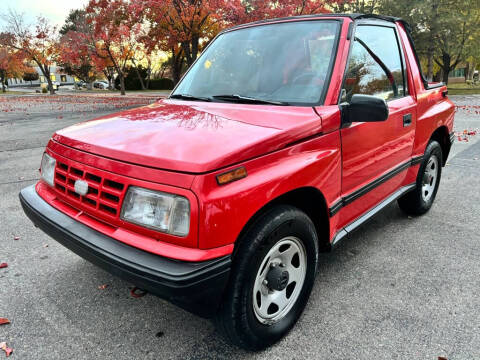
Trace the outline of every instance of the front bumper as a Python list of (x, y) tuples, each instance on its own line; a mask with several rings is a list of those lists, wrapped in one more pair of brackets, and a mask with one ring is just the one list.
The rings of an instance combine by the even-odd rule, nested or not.
[(140, 288), (148, 291), (202, 317), (210, 317), (214, 315), (221, 301), (222, 295), (228, 281), (231, 264), (231, 257), (227, 256), (203, 262), (187, 262), (170, 259), (146, 252), (111, 238), (79, 222), (59, 211), (50, 205), (36, 193), (34, 184), (22, 190), (19, 195), (20, 201), (26, 214), (40, 229), (60, 243), (80, 256), (114, 275), (132, 283)]

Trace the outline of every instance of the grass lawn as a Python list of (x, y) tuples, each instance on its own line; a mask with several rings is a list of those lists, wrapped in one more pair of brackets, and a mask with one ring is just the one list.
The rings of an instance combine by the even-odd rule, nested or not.
[(474, 84), (476, 85), (464, 83), (455, 83), (453, 84), (449, 84), (448, 87), (449, 95), (461, 95), (476, 94), (480, 94), (480, 84)]
[(2, 92), (0, 89), (0, 96), (5, 95), (20, 95), (33, 94), (30, 92), (13, 91), (10, 91)]

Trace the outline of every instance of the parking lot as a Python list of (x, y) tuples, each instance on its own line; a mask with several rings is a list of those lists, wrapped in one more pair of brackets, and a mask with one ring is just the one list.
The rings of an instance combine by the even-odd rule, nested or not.
[(455, 128), (458, 136), (444, 172), (435, 204), (428, 214), (419, 218), (407, 218), (394, 203), (342, 243), (333, 253), (322, 255), (319, 273), (307, 308), (298, 324), (286, 338), (272, 348), (255, 354), (244, 352), (225, 343), (209, 321), (194, 316), (152, 295), (136, 299), (130, 295), (131, 285), (110, 275), (74, 254), (35, 228), (24, 214), (18, 200), (18, 193), (23, 187), (36, 183), (41, 156), (48, 139), (56, 129), (122, 109), (147, 104), (155, 100), (154, 96), (119, 97), (58, 95), (53, 97), (40, 96), (0, 97), (0, 263), (7, 262), (9, 267), (0, 270), (0, 317), (8, 318), (12, 323), (0, 326), (0, 339), (15, 349), (12, 359), (245, 359), (437, 359), (442, 356), (452, 359), (480, 359), (480, 141), (480, 96), (451, 96), (458, 107)]

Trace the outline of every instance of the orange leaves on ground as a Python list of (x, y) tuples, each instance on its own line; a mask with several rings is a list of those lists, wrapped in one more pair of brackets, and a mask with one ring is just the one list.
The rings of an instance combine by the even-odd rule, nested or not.
[(132, 297), (136, 298), (140, 298), (146, 295), (148, 292), (139, 288), (135, 287), (133, 288), (132, 288), (130, 293)]
[(477, 135), (478, 131), (479, 130), (468, 130), (466, 129), (462, 131), (464, 132), (456, 132), (455, 134), (459, 142), (469, 142), (470, 138), (473, 136)]
[(12, 354), (14, 349), (8, 347), (6, 342), (1, 342), (0, 345), (0, 349), (4, 351), (6, 353), (6, 357), (8, 357)]

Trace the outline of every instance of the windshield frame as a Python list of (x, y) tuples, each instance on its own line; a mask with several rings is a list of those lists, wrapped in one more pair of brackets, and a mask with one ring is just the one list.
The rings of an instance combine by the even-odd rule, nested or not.
[[(312, 107), (320, 106), (324, 105), (325, 99), (330, 86), (334, 68), (337, 60), (339, 46), (344, 20), (342, 17), (328, 17), (328, 15), (322, 14), (317, 17), (307, 18), (291, 18), (267, 21), (263, 23), (257, 23), (245, 24), (226, 29), (217, 34), (211, 42), (205, 47), (200, 55), (188, 69), (175, 86), (169, 95), (167, 99), (176, 100), (179, 99), (171, 99), (171, 95), (179, 95), (175, 92), (187, 75), (202, 58), (206, 52), (206, 51), (217, 39), (219, 37), (227, 33), (242, 30), (253, 27), (274, 25), (281, 23), (304, 22), (320, 21), (337, 22), (338, 24), (332, 49), (332, 55), (328, 66), (324, 84), (318, 101), (313, 103), (301, 102), (289, 102), (287, 106)], [(211, 98), (211, 103), (225, 103), (234, 104), (234, 102), (225, 101)], [(261, 105), (265, 107), (265, 104), (249, 104), (257, 106)], [(192, 102), (197, 100), (188, 100)]]

